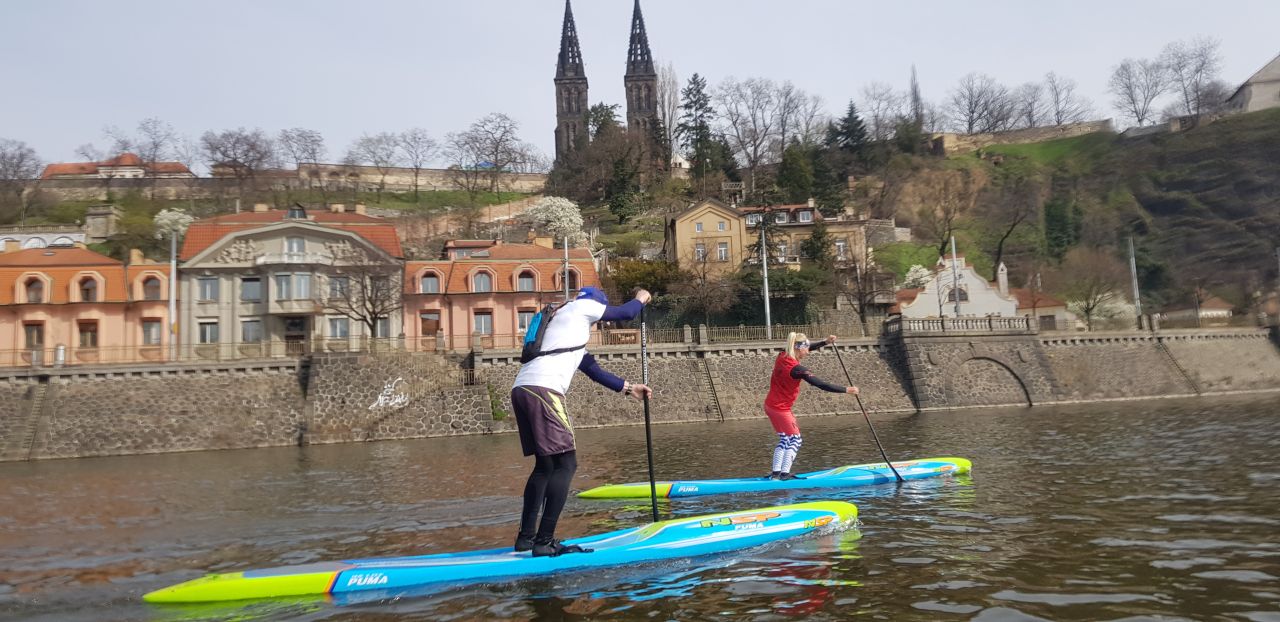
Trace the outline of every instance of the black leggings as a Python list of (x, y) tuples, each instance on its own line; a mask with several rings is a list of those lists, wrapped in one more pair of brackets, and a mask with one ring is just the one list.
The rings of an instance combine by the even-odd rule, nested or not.
[[(535, 456), (535, 465), (528, 479), (525, 489), (520, 531), (521, 537), (533, 537), (536, 542), (547, 543), (553, 538), (559, 516), (566, 502), (570, 484), (577, 468), (576, 451), (572, 451), (546, 456)], [(540, 524), (538, 518), (540, 510), (542, 514)], [(538, 530), (534, 536), (535, 523)]]

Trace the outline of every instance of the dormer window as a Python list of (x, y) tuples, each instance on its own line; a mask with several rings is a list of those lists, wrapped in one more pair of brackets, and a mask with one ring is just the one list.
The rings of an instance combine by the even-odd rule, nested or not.
[(746, 223), (749, 225), (759, 225), (762, 220), (762, 216), (759, 214), (750, 214), (746, 216)]
[(517, 282), (517, 290), (524, 292), (532, 292), (536, 290), (536, 275), (531, 271), (526, 270), (520, 273)]
[(787, 223), (788, 219), (786, 212), (779, 212), (774, 214), (774, 220), (776, 224), (783, 224)]
[(434, 274), (427, 274), (422, 276), (420, 282), (420, 293), (429, 294), (440, 293), (439, 277)]
[(96, 279), (89, 277), (85, 277), (80, 281), (79, 288), (80, 298), (81, 302), (97, 302), (98, 294), (98, 285)]
[(813, 211), (802, 211), (798, 213), (798, 221), (802, 223), (808, 223), (813, 221)]
[(26, 300), (28, 303), (35, 304), (43, 303), (45, 301), (44, 292), (44, 282), (38, 278), (33, 277), (26, 282), (25, 286)]
[(492, 276), (486, 272), (477, 272), (473, 278), (473, 292), (480, 293), (488, 293), (493, 291)]
[(305, 209), (301, 207), (297, 206), (292, 206), (287, 211), (286, 218), (291, 219), (306, 219)]
[(150, 301), (161, 300), (161, 280), (155, 277), (148, 277), (143, 282), (143, 299)]

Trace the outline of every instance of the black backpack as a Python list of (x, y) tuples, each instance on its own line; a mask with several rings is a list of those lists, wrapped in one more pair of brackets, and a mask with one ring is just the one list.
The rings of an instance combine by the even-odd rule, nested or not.
[(562, 303), (558, 305), (547, 305), (537, 314), (533, 318), (527, 328), (522, 346), (521, 359), (522, 364), (527, 363), (540, 356), (574, 351), (585, 348), (586, 344), (572, 347), (560, 348), (544, 351), (542, 349), (542, 345), (546, 331), (557, 310), (566, 303)]

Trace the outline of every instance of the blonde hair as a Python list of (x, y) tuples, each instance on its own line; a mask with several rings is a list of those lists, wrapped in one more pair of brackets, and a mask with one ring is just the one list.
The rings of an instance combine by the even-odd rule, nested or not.
[(803, 333), (792, 332), (788, 334), (785, 347), (786, 354), (793, 359), (799, 359), (796, 355), (796, 344), (807, 341), (807, 336)]

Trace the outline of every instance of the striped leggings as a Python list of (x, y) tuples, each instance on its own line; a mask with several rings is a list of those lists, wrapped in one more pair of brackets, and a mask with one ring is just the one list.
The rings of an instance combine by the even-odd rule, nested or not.
[(802, 444), (802, 438), (800, 434), (796, 434), (792, 435), (783, 433), (778, 433), (779, 440), (774, 449), (772, 467), (772, 471), (777, 472), (790, 472), (794, 461)]

